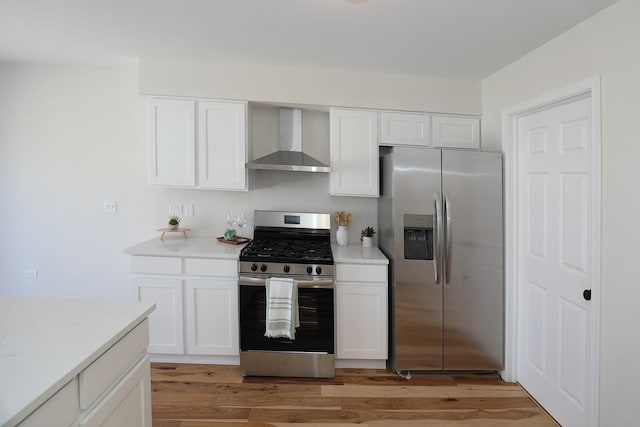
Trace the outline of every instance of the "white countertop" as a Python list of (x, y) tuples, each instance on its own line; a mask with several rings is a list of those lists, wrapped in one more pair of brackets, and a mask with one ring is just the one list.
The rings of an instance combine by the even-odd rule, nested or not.
[(154, 304), (107, 301), (93, 301), (18, 297), (0, 297), (0, 425), (15, 425), (43, 403), (63, 386), (138, 324), (154, 309)]
[(166, 237), (161, 241), (159, 237), (151, 239), (125, 249), (124, 252), (130, 255), (155, 256), (168, 256), (183, 257), (237, 259), (241, 250), (246, 244), (241, 244), (237, 245), (218, 242), (214, 237), (190, 237), (186, 240), (180, 233), (180, 237), (176, 236)]
[[(185, 239), (181, 237), (172, 237), (161, 240), (157, 237), (125, 249), (125, 254), (144, 256), (163, 256), (231, 259), (237, 260), (240, 252), (245, 244), (236, 245), (221, 243), (212, 237), (196, 237)], [(388, 264), (388, 260), (377, 247), (365, 248), (360, 244), (354, 244), (343, 247), (332, 244), (332, 250), (335, 263)]]
[(332, 245), (332, 250), (334, 259), (334, 263), (347, 263), (370, 264), (388, 264), (388, 260), (384, 255), (377, 247), (365, 248), (360, 244), (352, 244), (354, 245), (342, 246)]

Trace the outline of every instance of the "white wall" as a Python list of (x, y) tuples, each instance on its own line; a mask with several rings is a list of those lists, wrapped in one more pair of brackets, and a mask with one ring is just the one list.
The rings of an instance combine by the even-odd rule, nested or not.
[(640, 228), (637, 224), (640, 213), (640, 199), (635, 188), (640, 180), (640, 143), (637, 125), (640, 114), (640, 58), (638, 44), (640, 37), (640, 0), (622, 0), (486, 79), (482, 82), (483, 104), (483, 118), (482, 135), (484, 148), (493, 143), (496, 150), (501, 148), (501, 110), (597, 74), (601, 75), (602, 104), (603, 184), (603, 245), (601, 373), (601, 426), (626, 426), (637, 425), (637, 385), (640, 378), (640, 339), (637, 331), (640, 312), (640, 267), (639, 256)]
[[(247, 193), (156, 188), (147, 185), (146, 119), (146, 97), (139, 95), (137, 70), (51, 66), (0, 65), (0, 202), (0, 293), (64, 297), (128, 299), (128, 257), (123, 254), (123, 248), (157, 236), (156, 229), (165, 226), (168, 216), (168, 204), (194, 202), (196, 216), (184, 218), (184, 225), (193, 228), (193, 235), (215, 236), (223, 234), (227, 209), (285, 209), (327, 212), (346, 209), (355, 216), (349, 232), (352, 242), (357, 242), (360, 228), (378, 223), (376, 199), (333, 197), (328, 195), (328, 174), (296, 174), (277, 172), (256, 172), (254, 189)], [(104, 200), (118, 200), (118, 215), (103, 214)], [(37, 269), (40, 275), (36, 280), (23, 278), (24, 269)], [(319, 155), (329, 157), (327, 148)], [(323, 123), (321, 116), (312, 123)]]
[(480, 82), (476, 80), (449, 79), (379, 73), (353, 72), (323, 69), (247, 64), (236, 64), (202, 61), (150, 58), (141, 58), (140, 63), (140, 92), (145, 94), (206, 97), (255, 101), (334, 106), (419, 111), (479, 115), (481, 114)]

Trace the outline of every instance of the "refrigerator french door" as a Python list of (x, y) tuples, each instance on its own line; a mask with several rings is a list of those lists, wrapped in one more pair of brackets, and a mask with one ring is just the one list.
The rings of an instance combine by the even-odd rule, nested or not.
[(390, 355), (392, 368), (396, 371), (455, 371), (459, 370), (490, 371), (502, 369), (504, 348), (503, 229), (503, 191), (501, 154), (497, 153), (445, 150), (413, 147), (394, 147), (381, 150), (381, 196), (379, 200), (379, 215), (380, 247), (390, 260)]

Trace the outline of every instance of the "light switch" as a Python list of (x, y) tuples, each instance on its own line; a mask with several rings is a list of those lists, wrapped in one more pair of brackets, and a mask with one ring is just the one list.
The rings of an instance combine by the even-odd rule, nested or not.
[(24, 276), (25, 278), (36, 279), (38, 278), (38, 272), (37, 270), (27, 269), (28, 270), (24, 270)]
[(117, 213), (117, 201), (104, 201), (104, 212), (113, 214)]

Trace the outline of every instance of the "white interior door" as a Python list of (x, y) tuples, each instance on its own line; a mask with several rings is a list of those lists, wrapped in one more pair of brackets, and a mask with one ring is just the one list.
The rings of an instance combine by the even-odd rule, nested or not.
[(592, 255), (594, 242), (593, 229), (593, 154), (591, 128), (591, 98), (583, 98), (517, 118), (518, 162), (518, 217), (519, 231), (517, 337), (517, 380), (562, 426), (588, 426), (591, 400), (590, 379), (592, 327), (591, 304), (582, 293), (591, 288), (593, 281)]

